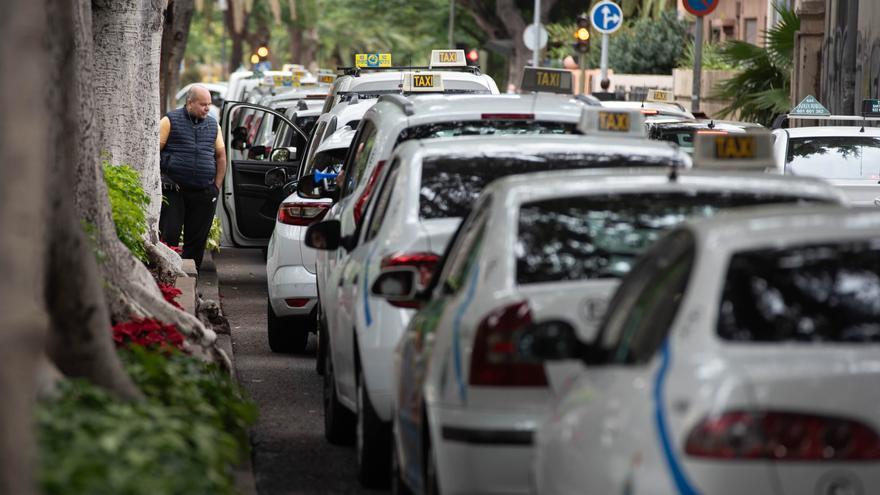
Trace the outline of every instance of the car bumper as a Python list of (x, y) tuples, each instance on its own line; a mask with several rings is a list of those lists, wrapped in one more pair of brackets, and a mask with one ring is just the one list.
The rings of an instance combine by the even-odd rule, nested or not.
[[(313, 312), (317, 303), (317, 292), (315, 275), (309, 272), (302, 266), (282, 266), (277, 269), (271, 277), (268, 285), (269, 299), (275, 314), (280, 317), (291, 316), (305, 316)], [(296, 299), (306, 301), (296, 301), (294, 305), (287, 301)]]

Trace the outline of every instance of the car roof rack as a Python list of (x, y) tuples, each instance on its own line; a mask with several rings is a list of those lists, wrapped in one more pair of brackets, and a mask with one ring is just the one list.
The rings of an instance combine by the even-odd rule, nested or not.
[(456, 66), (452, 67), (448, 66), (439, 67), (423, 66), (403, 66), (381, 67), (337, 67), (337, 71), (342, 75), (348, 75), (358, 77), (363, 73), (381, 72), (408, 71), (414, 70), (458, 72), (467, 72), (476, 75), (481, 75), (480, 67), (475, 65), (468, 65), (466, 66)]
[(405, 115), (412, 116), (415, 112), (413, 103), (407, 98), (398, 94), (388, 94), (380, 96), (380, 97), (377, 103), (387, 102), (392, 103), (399, 107)]

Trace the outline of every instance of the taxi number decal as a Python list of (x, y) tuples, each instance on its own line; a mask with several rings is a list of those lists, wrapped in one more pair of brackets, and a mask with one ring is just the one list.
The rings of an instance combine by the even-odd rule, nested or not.
[(433, 75), (413, 75), (413, 88), (433, 88), (434, 84)]
[(715, 138), (715, 150), (716, 158), (721, 159), (746, 159), (755, 157), (754, 142), (754, 138), (750, 136), (723, 136)]
[(457, 56), (456, 58), (457, 53), (449, 51), (450, 52), (439, 52), (439, 62), (444, 63), (453, 63), (457, 62)]
[(562, 87), (561, 74), (557, 72), (552, 72), (536, 71), (536, 81), (539, 86), (552, 87), (557, 88)]
[(629, 113), (611, 112), (600, 111), (598, 116), (599, 118), (599, 129), (604, 131), (623, 132), (628, 132), (630, 128)]

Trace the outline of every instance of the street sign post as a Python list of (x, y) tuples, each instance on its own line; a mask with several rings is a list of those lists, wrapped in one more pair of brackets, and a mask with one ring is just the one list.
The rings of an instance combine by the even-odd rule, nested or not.
[[(543, 24), (539, 24), (537, 36), (536, 36), (534, 24), (529, 24), (523, 32), (523, 39), (524, 43), (528, 49), (534, 51), (543, 49), (547, 44), (549, 36), (548, 33)], [(536, 48), (536, 38), (539, 44)]]
[(615, 3), (609, 0), (605, 0), (596, 4), (591, 11), (590, 18), (592, 24), (595, 29), (602, 34), (602, 39), (600, 65), (600, 77), (602, 81), (607, 80), (608, 58), (608, 35), (619, 29), (623, 23), (623, 13), (620, 7)]
[(717, 7), (720, 0), (683, 0), (683, 8), (696, 17), (695, 29), (693, 78), (692, 91), (692, 112), (698, 112), (700, 107), (701, 80), (702, 68), (703, 23), (703, 17), (714, 11)]

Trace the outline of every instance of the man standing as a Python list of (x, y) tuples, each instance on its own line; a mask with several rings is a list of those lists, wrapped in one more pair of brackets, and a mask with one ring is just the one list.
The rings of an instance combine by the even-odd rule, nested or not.
[(226, 170), (226, 158), (225, 147), (217, 121), (208, 114), (212, 102), (209, 90), (194, 84), (187, 93), (185, 106), (168, 112), (160, 121), (160, 140), (163, 201), (161, 209), (159, 227), (161, 237), (169, 246), (178, 246), (182, 227), (184, 236), (183, 258), (191, 258), (200, 267)]

